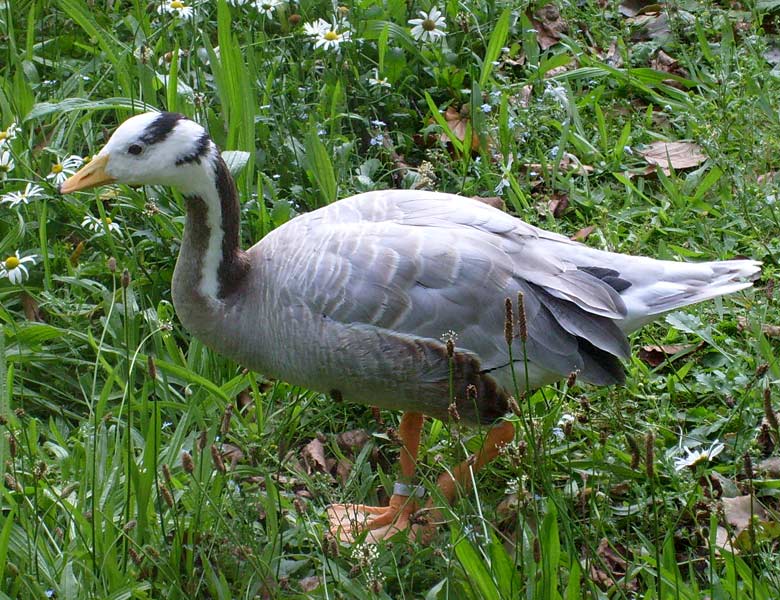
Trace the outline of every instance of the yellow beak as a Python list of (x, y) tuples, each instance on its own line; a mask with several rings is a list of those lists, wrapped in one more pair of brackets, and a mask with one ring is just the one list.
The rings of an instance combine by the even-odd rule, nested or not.
[(59, 191), (62, 195), (82, 190), (86, 190), (97, 186), (114, 182), (114, 178), (110, 176), (104, 171), (110, 157), (106, 154), (94, 158), (77, 172), (61, 184)]

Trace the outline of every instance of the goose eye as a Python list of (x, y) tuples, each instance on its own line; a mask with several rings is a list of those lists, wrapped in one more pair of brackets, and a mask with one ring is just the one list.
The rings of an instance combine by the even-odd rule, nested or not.
[(133, 155), (139, 155), (143, 151), (143, 147), (141, 145), (137, 144), (131, 144), (128, 148), (128, 153), (132, 154)]

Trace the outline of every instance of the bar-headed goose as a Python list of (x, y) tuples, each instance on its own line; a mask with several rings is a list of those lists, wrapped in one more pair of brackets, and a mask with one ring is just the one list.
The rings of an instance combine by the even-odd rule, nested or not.
[[(442, 419), (456, 413), (464, 422), (493, 424), (478, 456), (439, 476), (438, 485), (447, 499), (454, 499), (458, 485), (469, 486), (471, 470), (489, 462), (514, 434), (513, 424), (502, 420), (514, 390), (512, 368), (520, 387), (535, 388), (577, 372), (580, 380), (600, 385), (619, 383), (625, 379), (620, 361), (630, 356), (627, 334), (668, 311), (749, 287), (761, 264), (750, 259), (686, 264), (596, 250), (531, 225), (481, 202), (452, 194), (406, 190), (384, 190), (355, 195), (291, 220), (245, 251), (239, 246), (239, 206), (235, 184), (215, 144), (201, 126), (177, 113), (144, 113), (124, 121), (94, 159), (60, 186), (64, 194), (108, 183), (166, 185), (178, 188), (187, 200), (186, 225), (172, 284), (173, 301), (182, 324), (205, 344), (253, 370), (346, 400), (402, 411), (400, 477), (388, 507), (342, 505), (330, 507), (331, 526), (345, 540), (367, 529), (372, 540), (386, 537), (408, 526), (419, 488), (412, 487), (423, 414)], [(505, 331), (505, 302), (523, 297), (525, 341), (516, 324), (511, 339), (513, 366)]]

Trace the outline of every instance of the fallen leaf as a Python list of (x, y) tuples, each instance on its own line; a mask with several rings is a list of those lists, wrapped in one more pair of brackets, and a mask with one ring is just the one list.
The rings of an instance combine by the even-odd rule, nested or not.
[(341, 433), (336, 436), (336, 440), (339, 446), (345, 451), (359, 451), (370, 440), (370, 436), (365, 429), (356, 429), (354, 430), (346, 431)]
[(652, 40), (662, 43), (672, 36), (672, 32), (667, 15), (665, 13), (655, 14), (640, 14), (635, 17), (626, 20), (635, 29), (630, 39), (634, 42), (638, 42)]
[(531, 20), (537, 33), (537, 42), (542, 50), (546, 50), (559, 42), (561, 38), (568, 30), (568, 25), (561, 17), (560, 12), (557, 6), (551, 3), (544, 6), (536, 11), (531, 18)]
[(346, 485), (347, 481), (353, 465), (352, 461), (346, 459), (342, 459), (337, 462), (336, 468), (336, 475), (339, 481), (344, 485)]
[[(761, 330), (762, 334), (768, 337), (780, 337), (780, 326), (771, 324), (761, 324)], [(750, 329), (750, 324), (746, 317), (738, 317), (737, 322), (739, 331), (744, 331)]]
[(248, 409), (252, 407), (253, 403), (252, 397), (250, 393), (250, 388), (246, 388), (238, 394), (236, 402), (240, 412), (242, 413)]
[(244, 458), (244, 454), (242, 450), (237, 446), (233, 444), (229, 443), (224, 443), (222, 446), (222, 454), (223, 458), (229, 461), (231, 465), (231, 470), (235, 470), (235, 468), (239, 461)]
[(554, 194), (548, 203), (548, 209), (552, 214), (554, 218), (561, 218), (565, 213), (569, 205), (569, 200), (568, 195), (562, 194)]
[[(667, 73), (676, 77), (688, 78), (689, 74), (680, 64), (678, 60), (673, 58), (662, 50), (660, 48), (650, 61), (650, 67), (654, 70), (660, 72)], [(682, 82), (674, 78), (664, 79), (664, 84), (682, 90), (686, 89)]]
[[(470, 119), (470, 109), (468, 103), (461, 106), (460, 110), (456, 110), (453, 106), (449, 106), (445, 111), (444, 118), (452, 132), (458, 140), (465, 143), (466, 132)], [(473, 150), (479, 148), (479, 136), (472, 130), (469, 150)], [(438, 139), (443, 143), (449, 143), (450, 139), (446, 132), (442, 132)]]
[(760, 541), (773, 540), (780, 537), (780, 524), (775, 515), (771, 515), (761, 503), (752, 495), (744, 495), (731, 498), (722, 497), (721, 502), (729, 536), (729, 544), (719, 546), (731, 550), (732, 543), (735, 550), (752, 550), (753, 540)]
[(299, 585), (302, 592), (307, 593), (312, 592), (320, 586), (321, 582), (319, 576), (313, 575), (315, 576), (309, 576), (304, 578), (299, 581)]
[(302, 457), (310, 472), (316, 470), (324, 472), (329, 472), (328, 463), (325, 457), (325, 451), (324, 444), (317, 437), (308, 443), (302, 450)]
[(595, 231), (596, 227), (595, 225), (590, 225), (581, 229), (569, 238), (573, 241), (583, 242)]
[[(600, 557), (600, 561), (593, 561), (590, 572), (592, 579), (604, 589), (613, 587), (617, 581), (625, 578), (630, 557), (626, 549), (618, 544), (611, 543), (607, 538), (602, 538), (596, 551), (597, 555)], [(628, 590), (637, 590), (637, 584), (636, 579), (631, 581), (622, 583), (621, 588)]]
[(24, 314), (28, 321), (39, 322), (44, 322), (40, 312), (39, 305), (34, 297), (33, 297), (25, 291), (22, 291), (20, 295)]
[(679, 68), (679, 61), (673, 58), (661, 49), (659, 49), (652, 58), (650, 64), (653, 69), (664, 72), (673, 73)]
[(623, 0), (619, 6), (619, 13), (625, 17), (634, 17), (642, 13), (653, 12), (657, 13), (661, 11), (661, 5), (655, 0)]
[[(703, 347), (703, 344), (693, 345), (683, 345), (670, 344), (666, 345), (647, 345), (642, 347), (638, 353), (638, 358), (650, 366), (655, 368), (664, 363), (679, 353), (686, 351), (695, 351)], [(686, 352), (686, 355), (690, 353)], [(681, 358), (679, 355), (677, 358)]]
[(771, 457), (761, 461), (757, 466), (757, 470), (762, 473), (771, 478), (780, 478), (780, 457)]
[(576, 68), (576, 63), (572, 62), (567, 65), (564, 65), (552, 68), (545, 72), (543, 76), (546, 79), (550, 79), (567, 72), (571, 70), (569, 64)]
[(665, 142), (661, 141), (655, 141), (638, 152), (649, 164), (659, 166), (665, 174), (670, 174), (672, 169), (683, 169), (695, 167), (707, 160), (707, 157), (698, 145), (692, 142), (684, 141)]

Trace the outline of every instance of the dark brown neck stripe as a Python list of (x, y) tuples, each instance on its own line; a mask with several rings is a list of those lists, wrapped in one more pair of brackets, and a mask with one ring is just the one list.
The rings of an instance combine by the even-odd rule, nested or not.
[(227, 166), (217, 151), (213, 160), (216, 189), (220, 200), (221, 220), (223, 232), (222, 247), (222, 258), (218, 271), (219, 297), (224, 298), (233, 293), (249, 272), (250, 264), (247, 256), (240, 246), (240, 209), (236, 186)]

